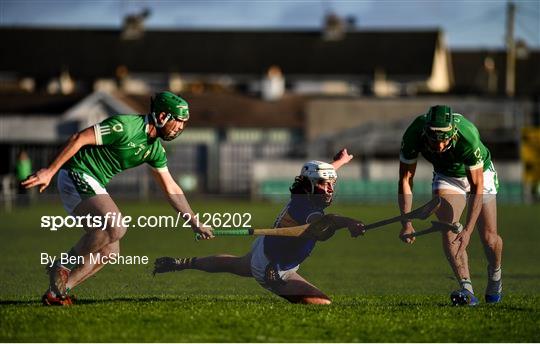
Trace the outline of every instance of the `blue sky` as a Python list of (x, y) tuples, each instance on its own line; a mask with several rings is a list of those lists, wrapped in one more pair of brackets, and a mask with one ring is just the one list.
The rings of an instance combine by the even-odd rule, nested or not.
[[(270, 28), (274, 29), (293, 28), (320, 28), (324, 14), (331, 10), (339, 15), (355, 17), (358, 29), (377, 28), (430, 28), (439, 27), (443, 29), (448, 44), (454, 48), (485, 48), (502, 47), (504, 43), (506, 0), (432, 1), (398, 1), (394, 0), (304, 1), (297, 0), (283, 1), (274, 0), (270, 1), (256, 0), (219, 1), (109, 0), (78, 1), (74, 0), (0, 0), (0, 25), (7, 26), (15, 25), (19, 26), (120, 27), (124, 15), (137, 12), (146, 6), (153, 11), (146, 24), (148, 28), (197, 28), (201, 29), (240, 28)], [(536, 0), (515, 1), (517, 7), (516, 20), (516, 37), (525, 40), (529, 46), (540, 48), (540, 1)]]

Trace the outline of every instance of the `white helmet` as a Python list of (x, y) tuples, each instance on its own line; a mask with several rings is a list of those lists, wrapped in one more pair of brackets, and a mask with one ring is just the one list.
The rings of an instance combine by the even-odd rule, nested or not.
[(313, 160), (304, 164), (301, 170), (300, 175), (308, 178), (312, 183), (317, 181), (321, 179), (326, 180), (332, 179), (333, 180), (337, 179), (337, 175), (334, 166), (330, 164), (324, 162)]
[(330, 180), (334, 181), (337, 180), (337, 174), (333, 165), (319, 161), (313, 160), (304, 164), (300, 172), (300, 176), (306, 177), (310, 181), (311, 187), (311, 194), (314, 194), (315, 189), (315, 185), (321, 180)]

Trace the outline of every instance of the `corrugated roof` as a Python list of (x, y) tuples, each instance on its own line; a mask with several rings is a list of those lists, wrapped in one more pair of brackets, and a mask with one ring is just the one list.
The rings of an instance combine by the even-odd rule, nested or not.
[(130, 41), (122, 40), (120, 30), (90, 29), (0, 28), (0, 39), (5, 47), (0, 57), (0, 70), (16, 71), (21, 74), (42, 77), (57, 75), (64, 67), (76, 78), (89, 78), (113, 76), (118, 65), (125, 65), (130, 71), (163, 73), (170, 72), (205, 74), (261, 75), (272, 65), (279, 65), (286, 75), (316, 75), (320, 77), (338, 75), (356, 78), (360, 76), (372, 78), (375, 68), (383, 68), (389, 78), (427, 79), (431, 73), (434, 54), (439, 34), (439, 30), (407, 31), (360, 31), (348, 32), (342, 41), (324, 41), (320, 31), (178, 31), (156, 30), (146, 31), (141, 39)]

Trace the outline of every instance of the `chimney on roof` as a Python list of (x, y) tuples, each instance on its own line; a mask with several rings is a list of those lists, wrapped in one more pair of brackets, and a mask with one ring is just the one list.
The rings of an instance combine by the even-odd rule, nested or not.
[(272, 65), (268, 70), (267, 73), (262, 82), (262, 99), (269, 101), (276, 101), (282, 98), (285, 92), (285, 79), (283, 75), (282, 71), (280, 67), (276, 65)]
[(347, 28), (347, 23), (343, 19), (333, 12), (330, 12), (325, 15), (324, 24), (323, 39), (327, 41), (335, 41), (342, 40), (345, 36)]
[(144, 34), (144, 21), (149, 17), (151, 13), (150, 9), (146, 8), (141, 11), (141, 12), (137, 14), (127, 15), (124, 19), (122, 30), (121, 38), (125, 40), (134, 40), (142, 38)]
[(484, 71), (487, 78), (486, 82), (487, 84), (487, 92), (490, 94), (495, 94), (497, 91), (497, 78), (498, 80), (495, 61), (492, 56), (486, 56), (484, 60)]

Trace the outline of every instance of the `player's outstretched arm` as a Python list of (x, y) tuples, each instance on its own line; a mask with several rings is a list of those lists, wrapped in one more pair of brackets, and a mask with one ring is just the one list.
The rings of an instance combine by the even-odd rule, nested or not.
[(214, 237), (212, 233), (212, 228), (202, 226), (197, 220), (197, 218), (191, 208), (181, 188), (173, 179), (168, 170), (159, 171), (155, 169), (152, 169), (152, 173), (157, 183), (159, 184), (167, 199), (173, 208), (180, 213), (185, 220), (189, 220), (193, 231), (200, 234), (202, 239), (210, 239)]
[[(398, 202), (401, 214), (409, 213), (412, 209), (413, 189), (413, 180), (417, 164), (415, 163), (411, 164), (407, 164), (400, 162), (399, 170), (398, 191)], [(413, 243), (416, 239), (410, 235), (415, 232), (411, 221), (402, 221), (402, 229), (399, 236), (401, 240), (407, 243)]]
[(356, 237), (360, 235), (364, 235), (365, 231), (364, 227), (364, 223), (358, 220), (351, 218), (338, 215), (333, 215), (333, 219), (335, 222), (337, 227), (340, 228), (346, 228), (348, 229), (351, 236), (352, 237)]
[(92, 126), (81, 131), (71, 136), (62, 150), (48, 167), (42, 169), (31, 175), (20, 184), (28, 189), (37, 186), (41, 186), (38, 191), (40, 192), (44, 191), (49, 185), (51, 180), (61, 167), (66, 162), (78, 152), (85, 145), (96, 145), (96, 140), (94, 132), (94, 127)]
[(348, 153), (346, 148), (345, 148), (341, 150), (334, 156), (333, 161), (331, 164), (334, 166), (335, 170), (339, 170), (338, 169), (352, 160), (354, 156), (349, 154)]
[(364, 224), (360, 221), (354, 219), (333, 214), (325, 214), (327, 215), (313, 216), (309, 220), (310, 225), (309, 226), (302, 235), (309, 238), (319, 241), (325, 241), (331, 238), (337, 230), (344, 228), (348, 229), (352, 237), (356, 237), (365, 233)]

